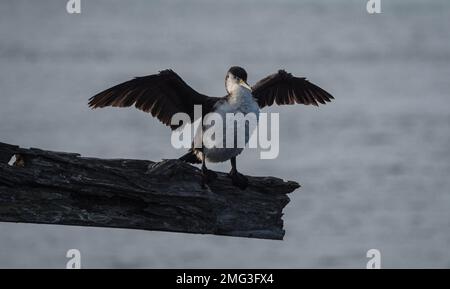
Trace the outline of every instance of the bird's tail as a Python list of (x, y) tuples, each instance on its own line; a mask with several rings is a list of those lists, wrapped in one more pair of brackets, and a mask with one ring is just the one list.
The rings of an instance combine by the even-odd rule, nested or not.
[(179, 160), (189, 163), (194, 163), (192, 164), (200, 163), (202, 163), (201, 162), (191, 148), (186, 154), (179, 158)]

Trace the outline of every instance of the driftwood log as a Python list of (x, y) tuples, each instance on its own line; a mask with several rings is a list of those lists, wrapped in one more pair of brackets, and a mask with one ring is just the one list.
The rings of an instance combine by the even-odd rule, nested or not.
[(166, 160), (155, 162), (143, 160), (86, 158), (74, 153), (62, 153), (32, 148), (26, 149), (0, 142), (0, 222), (15, 222), (106, 227), (208, 234), (271, 239), (283, 239), (284, 234), (282, 215), (282, 211), (289, 201), (287, 194), (298, 188), (300, 184), (271, 177), (249, 177), (249, 185), (247, 189), (241, 190), (233, 186), (226, 173), (218, 173), (218, 179), (207, 186), (202, 188), (200, 170), (196, 167), (178, 160)]

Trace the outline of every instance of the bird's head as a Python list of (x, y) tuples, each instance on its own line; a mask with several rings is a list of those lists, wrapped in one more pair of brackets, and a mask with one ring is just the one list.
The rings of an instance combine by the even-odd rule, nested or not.
[(236, 66), (232, 66), (228, 71), (225, 78), (225, 85), (226, 89), (229, 94), (232, 94), (238, 90), (242, 87), (246, 89), (251, 90), (251, 88), (247, 83), (247, 74), (245, 70), (241, 67)]

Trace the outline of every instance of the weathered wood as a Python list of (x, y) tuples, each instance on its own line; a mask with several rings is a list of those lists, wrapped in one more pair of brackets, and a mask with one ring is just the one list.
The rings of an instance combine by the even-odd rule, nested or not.
[[(157, 162), (141, 160), (84, 158), (77, 154), (46, 151), (34, 148), (26, 149), (0, 142), (0, 222), (42, 223), (51, 224), (108, 227), (223, 235), (258, 238), (282, 239), (284, 235), (282, 215), (282, 211), (289, 201), (287, 194), (300, 187), (297, 183), (272, 177), (249, 177), (249, 188), (242, 190), (234, 187), (226, 174), (218, 172), (218, 179), (202, 189), (200, 169), (178, 160), (165, 160)], [(12, 165), (8, 164), (12, 156), (16, 156), (16, 162)]]

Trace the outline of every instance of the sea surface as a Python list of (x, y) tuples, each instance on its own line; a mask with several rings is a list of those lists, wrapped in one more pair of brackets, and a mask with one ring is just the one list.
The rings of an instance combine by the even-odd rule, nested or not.
[[(382, 268), (413, 267), (450, 267), (450, 1), (423, 1), (382, 0), (382, 14), (370, 15), (366, 12), (366, 1), (297, 1), (238, 0), (210, 1), (82, 0), (82, 14), (70, 16), (65, 9), (66, 1), (50, 0), (37, 1), (3, 0), (0, 4), (0, 141), (24, 146), (80, 153), (85, 156), (148, 159), (177, 158), (185, 152), (170, 147), (170, 131), (155, 119), (135, 109), (107, 109), (92, 111), (87, 106), (88, 98), (101, 90), (136, 76), (151, 74), (166, 68), (172, 68), (197, 90), (215, 96), (224, 96), (224, 76), (230, 65), (241, 65), (248, 71), (250, 84), (281, 68), (300, 76), (304, 76), (332, 93), (337, 100), (319, 108), (304, 106), (271, 107), (264, 112), (280, 112), (280, 155), (274, 160), (260, 160), (258, 150), (247, 150), (238, 160), (238, 167), (243, 173), (260, 176), (270, 175), (300, 182), (303, 187), (293, 193), (284, 215), (286, 234), (284, 241), (275, 241), (216, 236), (114, 229), (0, 223), (0, 268), (65, 268), (67, 249), (80, 249), (82, 268), (223, 268), (305, 268), (365, 268), (367, 262), (366, 251), (372, 248), (380, 250)], [(214, 170), (229, 171), (227, 164), (211, 165)]]

